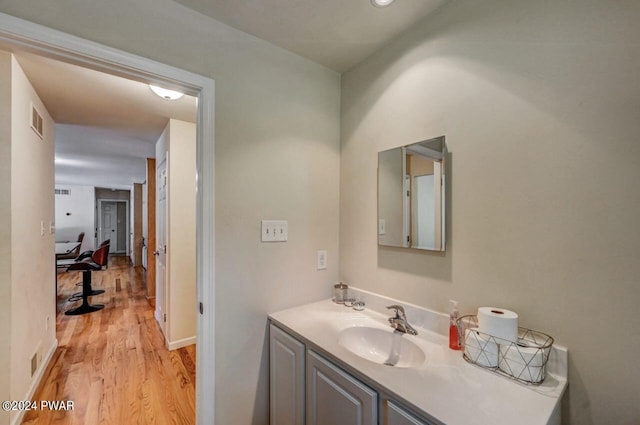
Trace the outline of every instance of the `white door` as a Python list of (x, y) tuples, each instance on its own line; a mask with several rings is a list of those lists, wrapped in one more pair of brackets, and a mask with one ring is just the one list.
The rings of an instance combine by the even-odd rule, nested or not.
[(166, 335), (166, 310), (165, 306), (166, 302), (165, 286), (166, 274), (166, 238), (167, 228), (166, 224), (167, 210), (167, 169), (165, 160), (157, 167), (156, 184), (157, 188), (156, 207), (156, 245), (157, 249), (155, 253), (156, 257), (156, 319), (160, 325), (164, 335)]
[(118, 237), (117, 226), (118, 228), (116, 202), (106, 201), (101, 201), (101, 230), (99, 243), (102, 243), (103, 241), (110, 240), (110, 247), (117, 247)]

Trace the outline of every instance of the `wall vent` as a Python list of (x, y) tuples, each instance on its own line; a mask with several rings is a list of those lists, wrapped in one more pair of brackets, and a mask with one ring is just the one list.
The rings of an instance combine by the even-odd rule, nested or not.
[(43, 120), (42, 116), (37, 110), (33, 104), (31, 104), (31, 127), (38, 136), (42, 139), (43, 137)]
[(59, 195), (68, 196), (70, 195), (70, 189), (55, 189), (55, 195)]

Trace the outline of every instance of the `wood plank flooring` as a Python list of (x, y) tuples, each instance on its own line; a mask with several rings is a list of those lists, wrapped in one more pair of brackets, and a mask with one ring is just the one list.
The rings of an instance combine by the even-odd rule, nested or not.
[(74, 283), (81, 281), (81, 273), (59, 273), (57, 329), (58, 347), (33, 398), (39, 405), (41, 400), (70, 400), (74, 402), (74, 411), (35, 410), (27, 412), (22, 424), (54, 425), (74, 424), (99, 425), (156, 424), (195, 424), (195, 345), (169, 352), (165, 347), (163, 337), (153, 316), (153, 310), (145, 297), (142, 269), (130, 267), (127, 257), (112, 257), (107, 270), (93, 273), (93, 289), (106, 289), (104, 294), (89, 298), (92, 304), (105, 304), (104, 310), (81, 316), (65, 316), (64, 311), (78, 304), (65, 301), (71, 294), (80, 290)]

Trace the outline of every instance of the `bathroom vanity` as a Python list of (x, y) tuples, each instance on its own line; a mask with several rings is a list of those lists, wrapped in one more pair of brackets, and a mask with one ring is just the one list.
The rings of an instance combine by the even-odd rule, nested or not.
[(270, 398), (271, 424), (346, 425), (521, 424), (560, 424), (560, 402), (566, 386), (566, 350), (555, 346), (545, 381), (539, 387), (521, 384), (466, 362), (459, 351), (449, 350), (445, 334), (447, 319), (445, 315), (405, 304), (408, 319), (419, 332), (416, 336), (395, 332), (389, 327), (388, 318), (392, 314), (384, 309), (385, 305), (403, 303), (361, 291), (368, 304), (365, 311), (359, 312), (328, 300), (297, 307), (269, 315), (270, 325)]

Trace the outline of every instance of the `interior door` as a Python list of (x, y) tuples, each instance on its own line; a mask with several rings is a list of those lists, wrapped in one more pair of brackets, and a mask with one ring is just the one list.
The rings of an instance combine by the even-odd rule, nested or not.
[(100, 243), (106, 240), (110, 240), (110, 247), (116, 247), (118, 242), (117, 221), (117, 208), (115, 202), (107, 201), (101, 201), (101, 224)]
[(166, 224), (167, 208), (167, 171), (166, 160), (161, 162), (157, 168), (156, 183), (157, 190), (156, 203), (156, 250), (154, 254), (156, 255), (156, 318), (164, 335), (166, 335), (166, 310), (165, 306), (166, 300), (165, 286), (166, 274), (166, 238), (167, 228)]

